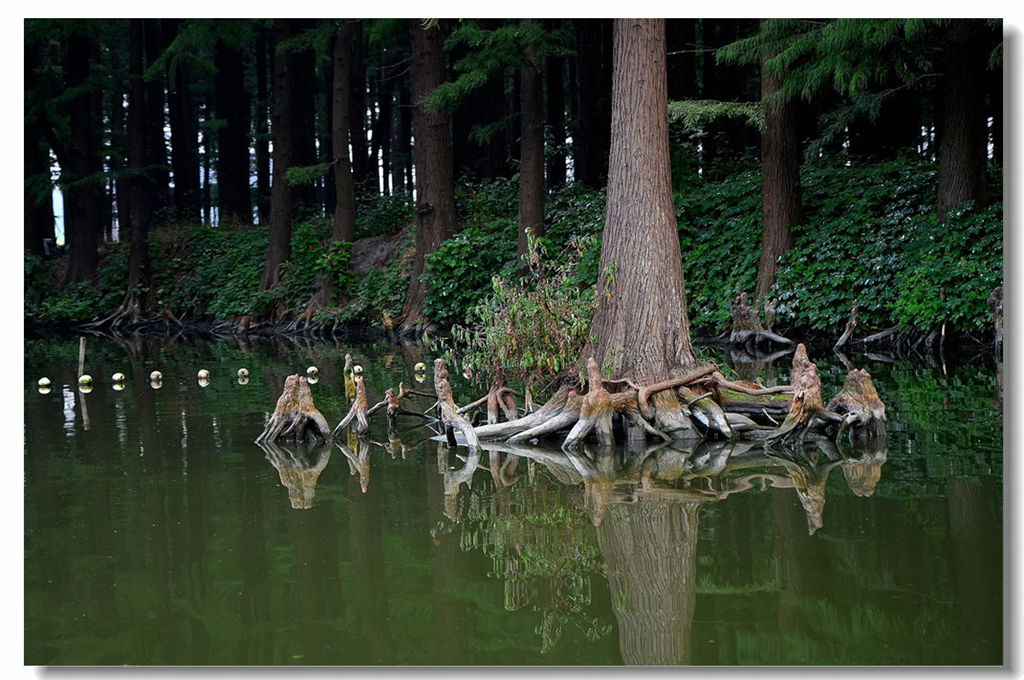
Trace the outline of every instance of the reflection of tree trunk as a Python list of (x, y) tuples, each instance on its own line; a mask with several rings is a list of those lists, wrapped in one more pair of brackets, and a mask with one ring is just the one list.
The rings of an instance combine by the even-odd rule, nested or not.
[(363, 633), (363, 663), (380, 664), (392, 654), (393, 645), (388, 629), (386, 617), (380, 614), (390, 608), (389, 596), (384, 566), (386, 562), (382, 539), (381, 517), (385, 511), (381, 504), (382, 494), (370, 492), (364, 495), (356, 489), (356, 479), (351, 477), (345, 484), (346, 494), (351, 497), (360, 496), (358, 504), (353, 504), (349, 513), (349, 552), (352, 562), (352, 593), (356, 603), (356, 618)]
[(992, 479), (985, 479), (980, 485), (961, 478), (950, 478), (946, 485), (950, 537), (953, 556), (953, 581), (956, 589), (955, 612), (962, 647), (958, 656), (962, 664), (1000, 664), (1002, 657), (1002, 554), (1000, 548), (1000, 526), (994, 510), (995, 496)]
[[(434, 640), (434, 663), (451, 663), (463, 656), (462, 642), (469, 633), (470, 624), (450, 590), (452, 575), (458, 573), (457, 566), (461, 561), (461, 553), (456, 536), (446, 534), (437, 537), (430, 549), (431, 588)], [(436, 464), (429, 457), (423, 468), (426, 480), (427, 514), (432, 525), (443, 518), (444, 491), (443, 480)], [(437, 454), (441, 456), (440, 446)]]
[(637, 665), (680, 665), (689, 663), (690, 633), (693, 619), (696, 588), (695, 563), (700, 502), (671, 503), (663, 502), (616, 505), (609, 509), (602, 525), (598, 530), (598, 539), (607, 569), (613, 607), (619, 627), (620, 646), (623, 663)]
[(776, 535), (776, 551), (778, 556), (782, 594), (779, 601), (778, 620), (780, 628), (799, 628), (800, 624), (793, 620), (792, 602), (799, 596), (820, 596), (826, 593), (829, 585), (827, 577), (830, 571), (824, 562), (825, 558), (812, 536), (808, 535), (806, 515), (792, 489), (776, 488), (771, 490), (771, 499)]

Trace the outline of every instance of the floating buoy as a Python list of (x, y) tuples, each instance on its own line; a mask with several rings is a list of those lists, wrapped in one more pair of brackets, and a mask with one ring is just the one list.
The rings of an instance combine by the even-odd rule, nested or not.
[(352, 370), (354, 375), (360, 375), (363, 373), (363, 369), (361, 365), (355, 365)]
[(126, 378), (124, 374), (120, 372), (117, 372), (112, 375), (112, 381), (115, 383), (123, 383)]
[(198, 378), (197, 381), (198, 385), (203, 388), (207, 387), (210, 384), (210, 380), (207, 378)]
[(149, 375), (151, 382), (161, 381), (162, 377), (162, 372), (155, 370)]
[(150, 384), (151, 388), (155, 390), (161, 389), (162, 385), (162, 381), (158, 379), (151, 379)]
[(202, 369), (198, 372), (197, 376), (199, 380), (208, 380), (210, 377), (210, 372), (206, 369)]
[(240, 379), (243, 378), (248, 378), (249, 374), (249, 370), (245, 368), (242, 368), (238, 369), (237, 374)]
[(318, 376), (315, 374), (311, 374), (307, 379), (307, 383), (310, 384), (317, 384), (319, 380), (318, 381)]
[(49, 385), (40, 385), (38, 388), (38, 392), (43, 395), (49, 394), (51, 391), (51, 389)]
[(49, 378), (44, 376), (39, 379), (37, 383), (40, 388), (47, 387), (51, 386), (51, 382)]
[(112, 386), (112, 388), (116, 391), (123, 391), (125, 388), (125, 384), (122, 382), (115, 382)]
[(414, 368), (415, 372), (420, 373), (425, 372), (426, 370), (426, 365), (422, 362), (418, 362), (415, 366)]
[(237, 380), (238, 384), (241, 385), (247, 385), (249, 382), (249, 378), (247, 374), (246, 375), (242, 375), (240, 374)]
[(79, 390), (84, 394), (90, 393), (93, 388), (91, 382), (79, 383)]
[(315, 366), (309, 366), (306, 370), (307, 375), (313, 376), (314, 375), (318, 375), (319, 371), (317, 367)]
[(79, 377), (78, 381), (79, 385), (91, 385), (92, 381), (92, 377), (88, 374), (84, 374)]

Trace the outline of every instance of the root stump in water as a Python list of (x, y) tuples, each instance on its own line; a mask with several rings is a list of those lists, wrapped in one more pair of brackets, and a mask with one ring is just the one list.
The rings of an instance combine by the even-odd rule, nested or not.
[(765, 329), (758, 317), (756, 310), (748, 304), (746, 292), (740, 292), (732, 308), (733, 327), (729, 339), (730, 343), (735, 346), (748, 346), (752, 348), (759, 346), (770, 346), (774, 344), (793, 346), (793, 341)]
[(369, 429), (367, 415), (368, 410), (367, 401), (366, 390), (363, 379), (360, 375), (355, 375), (353, 379), (355, 390), (355, 398), (348, 413), (336, 427), (334, 430), (335, 437), (342, 430), (355, 418), (356, 420), (355, 432), (358, 434), (365, 434)]
[(870, 374), (865, 369), (854, 369), (847, 374), (842, 390), (828, 403), (828, 410), (842, 416), (844, 420), (840, 430), (847, 425), (851, 426), (853, 436), (860, 438), (881, 436), (885, 434), (886, 415), (884, 406), (873, 384)]
[(441, 422), (445, 427), (450, 443), (453, 438), (453, 429), (459, 429), (463, 434), (469, 447), (475, 452), (479, 446), (478, 437), (472, 425), (464, 416), (460, 415), (454, 402), (449, 381), (449, 375), (446, 362), (441, 357), (434, 360), (434, 382)]
[(260, 436), (256, 439), (256, 443), (271, 442), (290, 437), (301, 442), (308, 436), (317, 441), (326, 440), (330, 435), (330, 429), (326, 420), (316, 408), (306, 378), (297, 374), (286, 377), (283, 391), (277, 402), (274, 412)]

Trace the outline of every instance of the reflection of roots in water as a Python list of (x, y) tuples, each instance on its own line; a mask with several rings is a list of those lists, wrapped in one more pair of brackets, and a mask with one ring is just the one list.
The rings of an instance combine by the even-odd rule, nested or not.
[[(307, 445), (304, 449), (296, 447), (284, 447), (272, 441), (263, 441), (258, 444), (265, 453), (267, 459), (278, 472), (281, 483), (287, 488), (292, 509), (312, 509), (318, 478), (330, 459), (331, 449), (329, 445)], [(316, 464), (311, 466), (308, 459), (317, 454)]]

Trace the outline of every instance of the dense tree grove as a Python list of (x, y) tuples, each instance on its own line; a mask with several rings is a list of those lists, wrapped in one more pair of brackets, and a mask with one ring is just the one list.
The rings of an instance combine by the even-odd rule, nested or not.
[[(681, 19), (664, 22), (664, 40), (645, 46), (665, 61), (666, 87), (643, 105), (644, 121), (629, 123), (613, 106), (615, 22), (597, 19), (43, 20), (25, 21), (25, 208), (26, 316), (35, 323), (83, 324), (129, 330), (160, 324), (216, 324), (224, 332), (334, 332), (347, 322), (411, 333), (467, 321), (471, 307), (491, 293), (491, 276), (538, 275), (537, 258), (549, 257), (574, 269), (568, 280), (582, 298), (616, 280), (675, 310), (671, 323), (717, 333), (735, 296), (745, 290), (757, 310), (769, 304), (778, 325), (830, 332), (840, 329), (855, 299), (873, 324), (929, 332), (941, 323), (977, 333), (990, 290), (1001, 283), (1001, 222), (1002, 108), (1002, 22), (995, 20), (807, 20)], [(843, 291), (810, 303), (805, 290), (815, 275), (812, 243), (837, 244), (819, 186), (824, 173), (848, 190), (849, 238), (861, 240), (864, 254), (909, 241), (898, 266), (848, 259), (831, 263)], [(636, 248), (649, 229), (659, 245), (642, 245), (644, 268), (619, 272), (601, 249), (605, 197), (608, 221), (627, 226), (603, 234), (605, 249)], [(969, 232), (970, 253), (956, 261), (917, 243), (909, 225), (924, 224), (949, 240)], [(643, 156), (634, 145), (663, 125), (669, 145), (631, 186), (620, 172)], [(644, 313), (633, 300), (628, 317), (596, 304), (595, 328), (624, 328)], [(657, 205), (658, 227), (645, 215), (617, 218), (623, 196)], [(907, 290), (885, 301), (874, 294), (884, 276), (902, 276)], [(744, 187), (731, 207), (714, 197)], [(669, 299), (683, 288), (682, 263), (690, 304)]]

